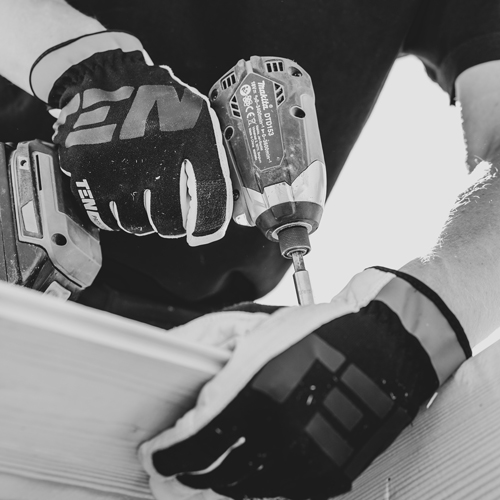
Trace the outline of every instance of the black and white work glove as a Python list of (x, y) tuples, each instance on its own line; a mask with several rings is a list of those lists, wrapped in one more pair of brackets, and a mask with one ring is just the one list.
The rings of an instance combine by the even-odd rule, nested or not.
[(72, 192), (82, 204), (92, 221), (102, 229), (113, 230), (122, 229), (138, 236), (157, 232), (161, 237), (176, 238), (187, 235), (187, 241), (192, 246), (209, 243), (223, 237), (232, 213), (232, 193), (228, 167), (218, 120), (206, 97), (179, 80), (168, 67), (152, 65), (139, 40), (127, 33), (106, 31), (71, 40), (46, 51), (35, 63), (31, 72), (31, 83), (33, 94), (61, 112), (55, 126), (54, 142), (59, 146), (60, 167), (71, 179)]
[(349, 490), (353, 481), (400, 433), (415, 417), (420, 407), (471, 353), (467, 339), (457, 319), (440, 298), (424, 284), (411, 276), (381, 268), (371, 268), (355, 276), (343, 291), (329, 303), (302, 307), (283, 308), (273, 313), (218, 313), (201, 318), (183, 327), (179, 333), (202, 342), (205, 333), (219, 346), (228, 346), (233, 350), (229, 362), (201, 391), (196, 406), (172, 427), (140, 447), (140, 458), (149, 475), (152, 492), (158, 500), (201, 500), (284, 497), (292, 500), (304, 499), (325, 500)]

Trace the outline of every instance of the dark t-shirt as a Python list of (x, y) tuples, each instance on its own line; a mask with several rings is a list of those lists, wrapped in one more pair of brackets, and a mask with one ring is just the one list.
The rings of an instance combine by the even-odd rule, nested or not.
[[(315, 90), (317, 111), (328, 174), (328, 193), (333, 186), (373, 107), (395, 59), (403, 53), (414, 54), (421, 58), (428, 72), (452, 97), (455, 77), (468, 67), (500, 57), (500, 11), (497, 0), (333, 0), (284, 1), (272, 0), (188, 0), (178, 1), (156, 0), (70, 0), (70, 4), (101, 21), (107, 28), (129, 31), (140, 39), (156, 64), (168, 64), (179, 78), (206, 94), (215, 81), (241, 59), (252, 55), (281, 56), (296, 60), (311, 75)], [(98, 281), (118, 290), (160, 302), (204, 311), (223, 307), (244, 300), (253, 300), (267, 293), (279, 282), (289, 265), (281, 256), (277, 245), (269, 241), (257, 230), (238, 226), (232, 222), (224, 239), (206, 246), (190, 248), (183, 239), (167, 240), (154, 235), (139, 238), (122, 232), (101, 232), (104, 265)], [(0, 96), (0, 141), (38, 138), (51, 139), (50, 120), (41, 104), (23, 94), (16, 100), (17, 90), (7, 86)]]

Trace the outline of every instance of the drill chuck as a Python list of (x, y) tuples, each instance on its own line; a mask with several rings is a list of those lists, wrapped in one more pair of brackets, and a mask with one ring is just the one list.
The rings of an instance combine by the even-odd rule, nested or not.
[(306, 227), (299, 225), (294, 225), (281, 229), (278, 233), (278, 237), (281, 254), (286, 258), (291, 259), (293, 253), (299, 253), (302, 255), (306, 255), (311, 249), (308, 231)]
[(294, 280), (297, 297), (300, 305), (308, 305), (314, 303), (313, 293), (308, 271), (306, 270), (303, 258), (311, 249), (309, 238), (309, 234), (307, 228), (301, 225), (293, 225), (281, 229), (278, 233), (278, 238), (281, 252), (284, 257), (293, 260), (294, 270)]

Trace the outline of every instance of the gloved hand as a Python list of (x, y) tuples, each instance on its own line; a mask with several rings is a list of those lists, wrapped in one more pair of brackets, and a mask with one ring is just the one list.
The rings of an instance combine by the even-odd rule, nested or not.
[[(295, 499), (326, 499), (349, 490), (352, 482), (399, 434), (414, 418), (420, 406), (471, 353), (467, 339), (455, 316), (432, 290), (411, 276), (379, 268), (366, 270), (355, 277), (331, 303), (282, 309), (270, 315), (260, 313), (234, 325), (233, 353), (227, 365), (201, 392), (196, 406), (172, 427), (140, 447), (140, 458), (149, 475), (152, 492), (158, 500), (203, 500), (276, 497)], [(198, 319), (200, 331), (204, 331), (203, 321), (207, 321), (207, 330), (212, 330), (222, 312), (218, 315)], [(223, 336), (211, 335), (220, 344), (231, 338), (227, 322), (221, 319)]]
[(140, 236), (154, 232), (165, 238), (177, 238), (187, 234), (187, 241), (192, 246), (209, 243), (223, 237), (232, 213), (232, 193), (228, 167), (218, 120), (206, 97), (177, 79), (169, 68), (151, 65), (138, 39), (123, 32), (102, 32), (73, 40), (50, 49), (34, 63), (30, 79), (33, 93), (51, 106), (62, 110), (55, 125), (54, 142), (59, 146), (60, 168), (71, 177), (71, 189), (93, 222), (102, 229), (114, 230), (121, 229)]

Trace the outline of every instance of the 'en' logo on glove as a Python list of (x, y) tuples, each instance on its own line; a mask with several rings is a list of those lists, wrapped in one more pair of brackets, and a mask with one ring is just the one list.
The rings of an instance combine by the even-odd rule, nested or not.
[[(143, 85), (138, 88), (131, 105), (120, 128), (119, 139), (123, 140), (137, 138), (145, 136), (147, 118), (155, 105), (157, 106), (159, 130), (163, 132), (170, 132), (193, 128), (197, 121), (203, 105), (203, 99), (186, 88), (180, 101), (176, 90), (173, 86), (165, 85)], [(81, 113), (72, 128), (65, 141), (65, 148), (77, 145), (87, 145), (111, 142), (113, 135), (118, 123), (89, 127), (101, 123), (106, 120), (112, 104), (99, 106)], [(114, 91), (106, 91), (99, 89), (87, 89), (81, 94), (76, 94), (69, 103), (62, 111), (57, 124), (58, 127), (64, 124), (69, 116), (79, 111), (82, 100), (82, 109), (90, 108), (99, 103), (113, 103), (129, 99), (135, 91), (133, 86), (124, 86)]]

